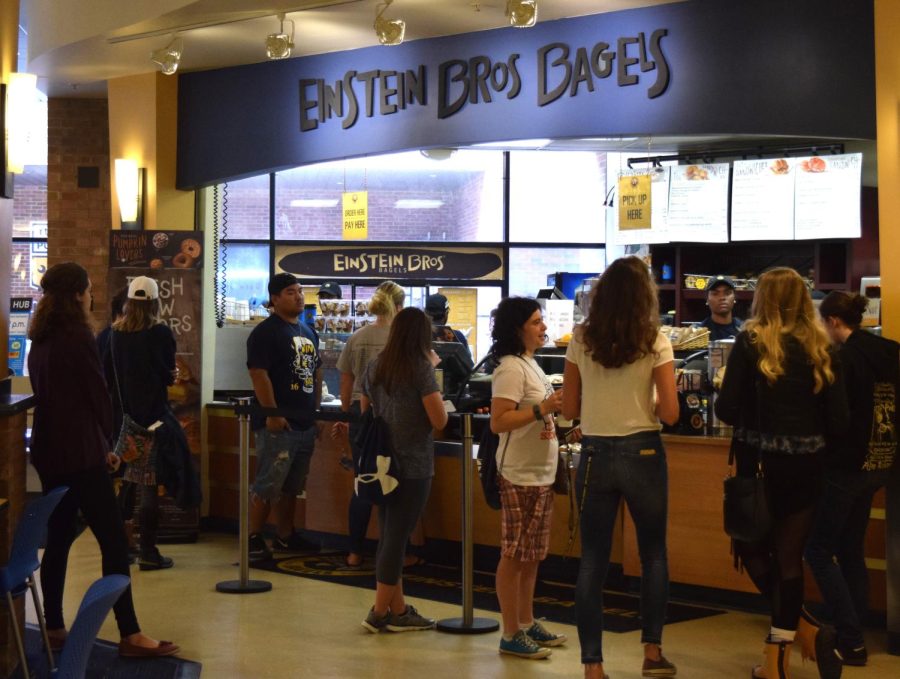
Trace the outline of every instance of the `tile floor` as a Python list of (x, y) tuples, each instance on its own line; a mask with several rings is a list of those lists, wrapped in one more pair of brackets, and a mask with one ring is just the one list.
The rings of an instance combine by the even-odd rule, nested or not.
[[(567, 633), (571, 641), (544, 661), (529, 661), (497, 655), (498, 634), (461, 636), (432, 632), (370, 635), (359, 625), (374, 598), (368, 590), (251, 569), (251, 577), (270, 580), (274, 589), (267, 594), (228, 595), (215, 592), (216, 582), (237, 578), (235, 537), (205, 533), (197, 545), (164, 545), (163, 553), (175, 559), (175, 569), (153, 572), (131, 571), (138, 618), (148, 634), (180, 643), (183, 657), (203, 663), (203, 677), (216, 679), (317, 678), (382, 678), (456, 679), (489, 677), (496, 679), (582, 677), (576, 628), (553, 624), (547, 627)], [(664, 652), (679, 668), (678, 676), (687, 679), (726, 679), (749, 676), (749, 666), (759, 661), (767, 624), (762, 616), (730, 612), (725, 615), (666, 627)], [(100, 575), (99, 551), (89, 531), (77, 540), (70, 558), (66, 595), (66, 614), (72, 617), (88, 584)], [(638, 633), (604, 635), (606, 668), (613, 679), (640, 678), (641, 650)], [(883, 635), (873, 632), (869, 634), (870, 662), (866, 668), (845, 668), (844, 679), (895, 679), (900, 677), (900, 657), (886, 655)], [(460, 616), (459, 606), (412, 599), (421, 612), (437, 619)], [(814, 664), (802, 664), (797, 653), (793, 663), (793, 679), (814, 679), (818, 676)], [(99, 634), (104, 639), (117, 640), (116, 626), (111, 615)], [(476, 611), (476, 615), (498, 617), (493, 613)]]

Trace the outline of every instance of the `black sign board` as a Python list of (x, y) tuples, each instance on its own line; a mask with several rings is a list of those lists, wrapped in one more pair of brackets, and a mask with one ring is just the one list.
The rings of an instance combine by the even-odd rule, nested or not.
[(376, 246), (367, 247), (301, 246), (281, 246), (276, 249), (276, 265), (278, 270), (292, 273), (299, 278), (383, 278), (429, 280), (501, 280), (503, 275), (503, 259), (502, 250), (497, 248)]

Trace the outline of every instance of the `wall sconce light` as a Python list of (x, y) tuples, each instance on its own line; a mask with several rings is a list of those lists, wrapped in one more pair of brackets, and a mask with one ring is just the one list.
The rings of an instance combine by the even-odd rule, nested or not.
[(136, 161), (125, 159), (115, 159), (115, 170), (116, 192), (121, 220), (121, 230), (143, 230), (143, 210), (145, 175), (146, 169), (138, 167)]
[(374, 23), (375, 32), (381, 44), (391, 46), (400, 45), (404, 40), (406, 24), (404, 20), (389, 20), (384, 18), (383, 15), (389, 6), (392, 4), (393, 0), (386, 0), (376, 7), (376, 15)]
[(506, 8), (506, 14), (512, 27), (525, 28), (533, 27), (536, 23), (538, 9), (537, 4), (537, 0), (508, 0)]
[(151, 52), (151, 61), (159, 66), (162, 73), (166, 75), (172, 75), (176, 73), (178, 69), (183, 50), (183, 42), (180, 38), (174, 37), (166, 47)]
[(284, 31), (285, 13), (280, 13), (276, 16), (280, 22), (280, 28), (278, 33), (269, 34), (266, 38), (265, 44), (267, 58), (273, 60), (284, 59), (290, 57), (294, 46), (293, 40), (294, 34), (294, 24), (293, 20), (288, 20), (291, 26), (291, 33), (289, 37)]
[(6, 90), (5, 128), (6, 148), (6, 168), (8, 172), (19, 174), (23, 173), (28, 154), (34, 117), (34, 111), (37, 93), (37, 75), (25, 73), (10, 73)]

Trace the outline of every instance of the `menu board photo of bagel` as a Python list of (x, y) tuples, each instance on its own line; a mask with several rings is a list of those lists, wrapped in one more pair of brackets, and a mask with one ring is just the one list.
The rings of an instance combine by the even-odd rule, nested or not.
[(114, 230), (110, 234), (110, 258), (112, 267), (147, 267), (156, 271), (170, 268), (183, 269), (198, 268), (202, 266), (203, 246), (203, 234), (198, 232), (160, 231), (145, 231), (135, 232)]

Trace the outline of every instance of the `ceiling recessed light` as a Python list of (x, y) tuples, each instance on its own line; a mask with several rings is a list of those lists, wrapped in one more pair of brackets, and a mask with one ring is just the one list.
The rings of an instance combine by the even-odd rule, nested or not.
[(444, 205), (444, 201), (435, 199), (401, 199), (394, 202), (394, 207), (400, 209), (436, 209)]
[(324, 208), (335, 207), (338, 203), (338, 198), (332, 199), (294, 199), (289, 202), (290, 207), (317, 208)]

